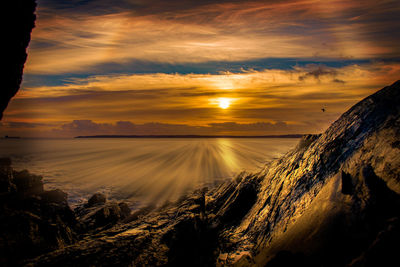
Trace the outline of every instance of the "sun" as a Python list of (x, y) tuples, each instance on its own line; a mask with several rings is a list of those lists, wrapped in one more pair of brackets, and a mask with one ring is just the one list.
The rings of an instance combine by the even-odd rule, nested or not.
[(223, 109), (227, 109), (230, 105), (231, 104), (231, 100), (227, 98), (220, 98), (219, 100), (218, 98), (218, 103), (219, 107)]

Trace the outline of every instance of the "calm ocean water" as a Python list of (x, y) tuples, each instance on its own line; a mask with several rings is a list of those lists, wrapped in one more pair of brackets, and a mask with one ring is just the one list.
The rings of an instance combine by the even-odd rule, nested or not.
[(96, 192), (105, 192), (111, 199), (122, 200), (128, 200), (131, 206), (139, 206), (151, 203), (161, 204), (168, 200), (174, 200), (186, 192), (204, 186), (209, 186), (234, 176), (244, 170), (249, 171), (256, 171), (268, 161), (281, 156), (297, 144), (298, 139), (276, 139), (256, 138), (246, 139), (224, 138), (200, 138), (188, 139), (166, 138), (154, 139), (59, 139), (55, 140), (45, 139), (0, 139), (0, 156), (12, 158), (14, 168), (19, 170), (24, 169), (44, 177), (45, 187), (49, 189), (59, 188), (69, 193), (69, 201), (72, 206), (77, 205)]

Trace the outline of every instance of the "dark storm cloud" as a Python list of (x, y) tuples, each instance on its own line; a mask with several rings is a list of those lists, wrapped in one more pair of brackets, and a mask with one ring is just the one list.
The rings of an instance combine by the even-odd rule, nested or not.
[(341, 84), (345, 84), (346, 82), (342, 80), (336, 78), (332, 80), (333, 82)]
[(313, 64), (305, 66), (305, 70), (308, 72), (303, 75), (299, 76), (298, 80), (299, 79), (301, 81), (307, 78), (311, 78), (310, 77), (314, 78), (318, 80), (323, 76), (329, 76), (334, 77), (337, 75), (337, 71), (335, 69), (329, 68), (323, 65), (316, 65)]

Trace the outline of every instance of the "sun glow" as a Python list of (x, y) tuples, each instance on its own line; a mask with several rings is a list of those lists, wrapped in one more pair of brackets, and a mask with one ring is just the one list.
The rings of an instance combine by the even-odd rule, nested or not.
[(219, 107), (223, 109), (227, 109), (230, 105), (231, 104), (231, 100), (228, 98), (220, 98), (218, 101), (218, 103)]

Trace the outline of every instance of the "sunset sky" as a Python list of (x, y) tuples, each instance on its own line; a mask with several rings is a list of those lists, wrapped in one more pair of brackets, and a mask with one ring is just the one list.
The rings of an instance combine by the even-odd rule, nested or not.
[(213, 134), (260, 135), (322, 132), (347, 109), (358, 101), (379, 89), (400, 79), (400, 1), (302, 0), (250, 1), (148, 0), (38, 0), (36, 27), (33, 32), (21, 90), (9, 105), (0, 127), (1, 134), (37, 137), (72, 137), (78, 135), (113, 134)]

